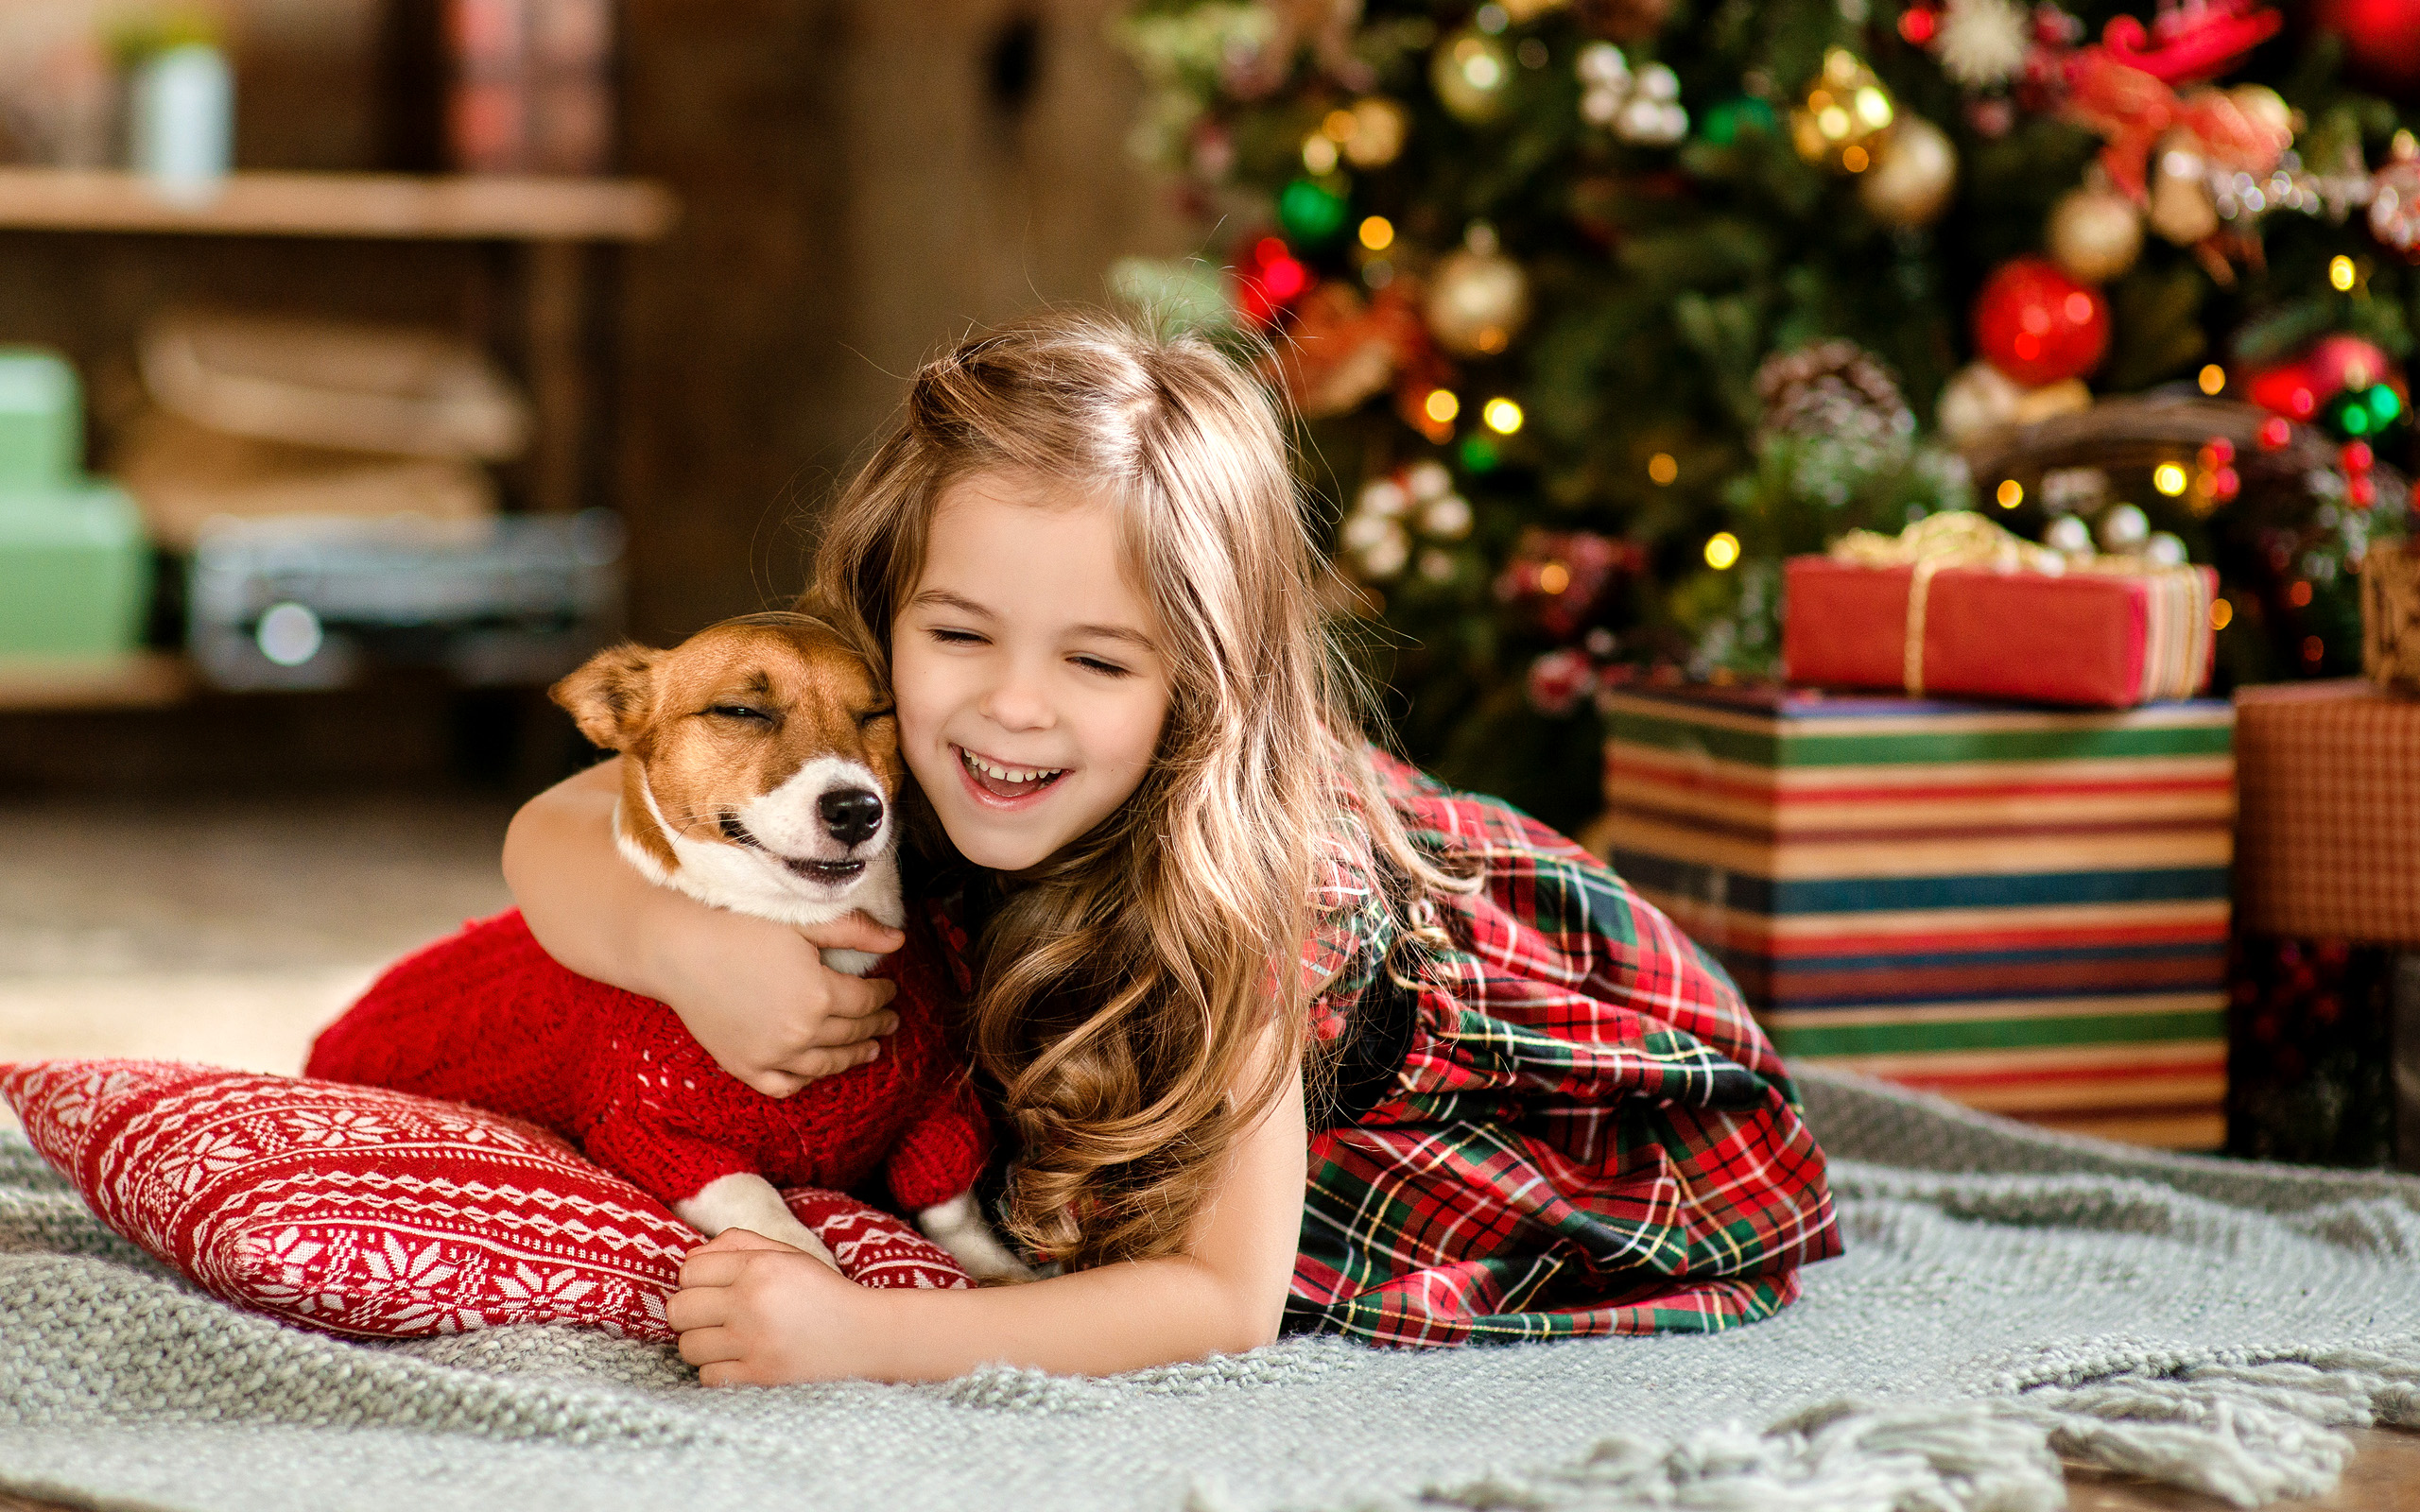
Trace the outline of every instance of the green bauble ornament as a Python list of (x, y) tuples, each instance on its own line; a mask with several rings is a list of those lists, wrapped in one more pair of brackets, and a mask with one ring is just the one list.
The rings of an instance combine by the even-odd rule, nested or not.
[(1731, 146), (1743, 135), (1769, 135), (1779, 129), (1778, 114), (1768, 101), (1753, 96), (1739, 96), (1718, 103), (1703, 114), (1701, 134), (1703, 140), (1716, 146)]
[(1308, 179), (1297, 179), (1287, 185), (1278, 199), (1277, 215), (1282, 230), (1298, 244), (1316, 247), (1333, 239), (1344, 225), (1349, 211), (1344, 195), (1326, 183)]

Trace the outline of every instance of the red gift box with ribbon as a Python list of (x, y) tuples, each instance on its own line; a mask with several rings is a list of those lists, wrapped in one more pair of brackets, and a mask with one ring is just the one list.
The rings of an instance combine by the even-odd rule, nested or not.
[(2016, 538), (1978, 514), (1952, 512), (1927, 517), (1895, 538), (1853, 531), (1827, 555), (1792, 558), (1786, 565), (1783, 648), (1786, 677), (1792, 684), (2112, 708), (2192, 696), (2207, 685), (2216, 647), (2210, 611), (2218, 585), (2212, 569), (2106, 557), (2073, 559)]

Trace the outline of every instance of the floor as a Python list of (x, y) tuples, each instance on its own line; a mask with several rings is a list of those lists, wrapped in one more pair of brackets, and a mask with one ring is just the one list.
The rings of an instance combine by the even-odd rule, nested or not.
[[(318, 800), (147, 807), (0, 803), (0, 1061), (46, 1057), (142, 1056), (283, 1073), (298, 1071), (310, 1040), (389, 961), (418, 944), (510, 904), (495, 861), (510, 809), (466, 800)], [(2374, 1430), (2357, 1435), (2360, 1453), (2337, 1491), (2323, 1499), (2273, 1503), (2277, 1512), (2420, 1512), (2420, 1435)], [(2070, 1505), (2079, 1512), (2214, 1511), (2224, 1503), (2078, 1469), (2070, 1473)], [(0, 1495), (0, 1512), (58, 1512), (53, 1506)]]
[(306, 800), (181, 806), (0, 803), (0, 1060), (75, 1056), (152, 1057), (290, 1074), (299, 1070), (310, 1039), (389, 962), (414, 946), (510, 904), (496, 863), (510, 808), (477, 800)]

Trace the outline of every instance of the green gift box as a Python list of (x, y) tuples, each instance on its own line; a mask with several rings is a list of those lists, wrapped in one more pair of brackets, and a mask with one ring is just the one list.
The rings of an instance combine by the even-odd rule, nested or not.
[(91, 484), (37, 490), (0, 490), (0, 656), (94, 656), (126, 652), (140, 644), (151, 582), (152, 558), (138, 511), (130, 499), (113, 485)]
[(57, 490), (78, 482), (82, 470), (82, 420), (79, 384), (74, 369), (58, 354), (36, 348), (0, 347), (0, 491)]

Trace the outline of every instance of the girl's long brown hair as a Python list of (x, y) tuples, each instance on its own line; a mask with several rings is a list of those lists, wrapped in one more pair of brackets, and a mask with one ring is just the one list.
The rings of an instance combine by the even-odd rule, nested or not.
[[(1378, 859), (1426, 886), (1461, 885), (1414, 846), (1378, 790), (1357, 732), (1366, 695), (1325, 628), (1315, 591), (1319, 568), (1275, 403), (1248, 371), (1198, 336), (1163, 335), (1119, 317), (1063, 311), (971, 336), (917, 371), (899, 417), (830, 511), (802, 607), (841, 627), (888, 676), (891, 622), (918, 581), (935, 505), (957, 479), (1002, 468), (1119, 501), (1121, 543), (1153, 614), (1173, 689), (1154, 764), (1131, 799), (1093, 830), (1020, 878), (988, 927), (968, 1022), (971, 1054), (997, 1086), (1020, 1149), (1010, 1170), (1007, 1220), (1017, 1237), (1075, 1267), (1181, 1249), (1238, 1135), (1263, 1116), (1306, 1052), (1306, 1000), (1318, 988), (1298, 965), (1340, 844), (1367, 875)], [(1282, 1050), (1247, 1084), (1243, 1077), (1271, 1016)]]

